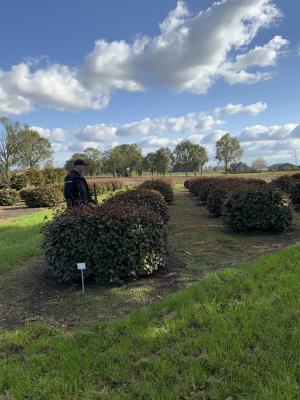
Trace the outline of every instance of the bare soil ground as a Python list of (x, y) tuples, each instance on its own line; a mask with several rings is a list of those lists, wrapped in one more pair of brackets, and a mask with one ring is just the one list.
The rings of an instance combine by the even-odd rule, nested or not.
[(209, 218), (206, 208), (202, 206), (197, 198), (190, 196), (186, 190), (180, 188), (176, 193), (176, 203), (170, 207), (171, 220), (169, 226), (170, 253), (166, 269), (149, 278), (136, 281), (120, 286), (104, 287), (88, 284), (85, 295), (81, 293), (79, 286), (71, 286), (59, 285), (52, 281), (47, 272), (47, 267), (41, 258), (34, 259), (25, 265), (13, 268), (1, 274), (0, 285), (0, 330), (13, 329), (34, 320), (42, 320), (50, 324), (58, 324), (71, 328), (97, 320), (115, 318), (133, 309), (154, 301), (181, 287), (191, 284), (201, 279), (204, 274), (213, 272), (219, 269), (231, 266), (238, 266), (243, 262), (263, 254), (299, 241), (300, 237), (300, 215), (296, 214), (294, 228), (289, 232), (275, 235), (269, 234), (247, 234), (239, 235), (226, 232), (220, 220)]
[(31, 214), (35, 212), (41, 211), (44, 209), (42, 208), (28, 208), (25, 204), (21, 202), (13, 206), (0, 206), (0, 223), (6, 221), (6, 220), (15, 218), (21, 216)]

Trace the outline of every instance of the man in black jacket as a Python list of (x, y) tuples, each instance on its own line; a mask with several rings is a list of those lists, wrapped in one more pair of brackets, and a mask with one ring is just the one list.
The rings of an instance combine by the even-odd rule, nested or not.
[(78, 159), (73, 161), (73, 168), (71, 172), (66, 176), (64, 186), (64, 195), (67, 202), (68, 207), (72, 207), (90, 203), (91, 202), (91, 198), (86, 180), (83, 175), (87, 164), (84, 160)]

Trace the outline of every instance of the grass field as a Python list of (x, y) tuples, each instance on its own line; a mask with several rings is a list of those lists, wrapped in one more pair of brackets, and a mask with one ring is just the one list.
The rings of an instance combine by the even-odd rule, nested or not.
[(298, 399), (300, 366), (299, 361), (300, 327), (299, 323), (300, 245), (295, 245), (280, 251), (268, 254), (238, 269), (225, 270), (209, 276), (200, 283), (176, 293), (165, 299), (116, 321), (98, 323), (72, 333), (38, 324), (24, 329), (2, 335), (0, 341), (0, 392), (8, 399), (22, 400), (27, 399), (45, 400), (80, 399), (90, 400), (133, 399), (190, 399), (221, 400), (225, 399), (290, 400)]
[(89, 285), (83, 297), (78, 287), (57, 286), (48, 278), (41, 258), (30, 259), (40, 254), (41, 235), (40, 228), (45, 215), (51, 215), (51, 211), (37, 213), (0, 224), (1, 265), (0, 298), (0, 400), (149, 400), (187, 399), (212, 400), (295, 400), (299, 398), (300, 370), (300, 244), (288, 246), (300, 240), (300, 215), (296, 213), (293, 229), (289, 232), (275, 235), (254, 233), (241, 235), (225, 232), (220, 220), (209, 218), (207, 211), (196, 197), (191, 196), (177, 183), (175, 203), (170, 208), (169, 238), (171, 249), (167, 270), (157, 275), (121, 286), (105, 287)]
[(1, 251), (0, 264), (0, 273), (8, 268), (24, 262), (32, 257), (40, 255), (41, 251), (40, 246), (42, 238), (41, 231), (41, 225), (45, 218), (51, 216), (51, 211), (43, 211), (20, 217), (0, 224), (0, 247)]

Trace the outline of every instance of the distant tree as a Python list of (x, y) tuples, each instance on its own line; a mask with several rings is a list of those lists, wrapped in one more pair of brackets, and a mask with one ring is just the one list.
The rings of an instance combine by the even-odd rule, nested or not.
[(240, 159), (243, 153), (243, 150), (238, 139), (232, 136), (228, 133), (220, 138), (216, 143), (216, 154), (215, 158), (219, 161), (224, 163), (224, 168), (226, 175), (228, 172), (228, 168), (230, 164)]
[(86, 158), (88, 163), (87, 170), (87, 174), (91, 176), (96, 176), (101, 174), (103, 165), (102, 156), (102, 154), (100, 150), (96, 148), (90, 147), (89, 147), (84, 150), (85, 160)]
[(166, 174), (168, 170), (170, 170), (172, 163), (172, 152), (169, 148), (165, 147), (162, 147), (155, 152), (154, 155), (155, 170), (159, 173), (164, 175)]
[(130, 176), (133, 171), (139, 172), (141, 168), (143, 163), (143, 157), (140, 149), (137, 144), (124, 144), (115, 147), (112, 149), (104, 153), (104, 165), (105, 171), (111, 173), (115, 176)]
[(267, 164), (266, 160), (262, 157), (257, 158), (254, 162), (253, 160), (252, 167), (255, 170), (260, 170), (267, 169)]
[(206, 150), (205, 147), (198, 144), (193, 144), (193, 146), (191, 149), (190, 155), (190, 159), (191, 171), (193, 171), (195, 175), (200, 170), (202, 176), (203, 172), (203, 168), (204, 166), (208, 161), (208, 155)]
[(187, 176), (188, 171), (192, 171), (196, 174), (200, 170), (202, 174), (203, 167), (208, 160), (207, 150), (202, 146), (197, 144), (193, 144), (191, 141), (187, 140), (182, 142), (177, 145), (174, 152), (175, 160), (175, 164), (178, 169), (184, 170)]
[(52, 155), (52, 151), (51, 144), (49, 139), (42, 137), (37, 131), (31, 130), (27, 125), (21, 130), (19, 131), (17, 136), (18, 146), (18, 163), (21, 167), (33, 169), (38, 168), (41, 164), (43, 162), (50, 159)]
[(143, 167), (143, 171), (152, 173), (152, 177), (156, 171), (156, 156), (154, 152), (149, 152), (143, 159), (143, 163), (142, 161)]
[(18, 158), (18, 134), (20, 130), (20, 123), (16, 121), (12, 121), (7, 118), (3, 117), (0, 120), (0, 159), (1, 169), (3, 169), (4, 174), (7, 181), (9, 180), (10, 176), (10, 169), (16, 162)]
[(191, 168), (191, 154), (193, 146), (192, 142), (188, 140), (182, 142), (177, 145), (174, 151), (175, 161), (176, 168), (181, 169), (187, 174)]

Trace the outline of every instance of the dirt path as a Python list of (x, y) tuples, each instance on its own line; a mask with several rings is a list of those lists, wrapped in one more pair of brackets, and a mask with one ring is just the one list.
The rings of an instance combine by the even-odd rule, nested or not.
[(300, 239), (300, 218), (297, 214), (294, 229), (290, 232), (278, 235), (252, 234), (244, 235), (230, 234), (225, 232), (220, 220), (209, 218), (206, 208), (202, 206), (197, 198), (190, 196), (184, 189), (176, 190), (176, 203), (169, 208), (171, 217), (169, 228), (170, 254), (166, 270), (159, 273), (147, 279), (143, 279), (118, 287), (101, 287), (94, 285), (88, 285), (85, 296), (80, 292), (80, 288), (76, 286), (63, 286), (55, 284), (47, 275), (47, 269), (42, 259), (35, 259), (23, 266), (16, 267), (2, 274), (0, 281), (0, 329), (12, 329), (18, 326), (23, 326), (27, 321), (42, 320), (50, 324), (64, 325), (70, 328), (96, 320), (114, 318), (124, 314), (138, 306), (142, 306), (158, 299), (179, 288), (190, 284), (201, 279), (205, 273), (229, 266), (239, 266), (242, 262), (293, 243)]
[(8, 219), (12, 219), (21, 216), (30, 214), (44, 210), (46, 209), (44, 208), (29, 208), (23, 203), (18, 203), (17, 205), (11, 206), (0, 206), (0, 223), (3, 222), (7, 221)]

